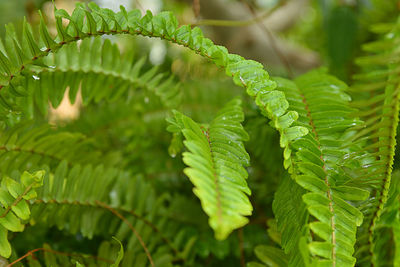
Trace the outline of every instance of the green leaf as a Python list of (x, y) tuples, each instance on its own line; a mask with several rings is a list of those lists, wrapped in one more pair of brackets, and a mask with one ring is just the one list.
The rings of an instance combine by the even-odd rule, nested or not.
[(119, 243), (120, 247), (116, 261), (112, 264), (111, 263), (110, 267), (118, 267), (124, 256), (124, 251), (122, 243), (116, 238), (114, 236), (113, 239)]
[(0, 228), (0, 256), (7, 258), (9, 258), (11, 255), (11, 246), (8, 240), (8, 235), (7, 237), (8, 232), (5, 228), (1, 227)]
[(0, 218), (0, 225), (7, 229), (8, 230), (15, 232), (21, 232), (24, 230), (24, 226), (16, 216), (11, 212), (10, 212), (4, 217)]
[(31, 59), (38, 56), (41, 52), (33, 37), (32, 31), (30, 26), (27, 22), (25, 18), (24, 20), (23, 27), (23, 36), (22, 47), (25, 54)]
[(288, 266), (288, 262), (286, 258), (287, 257), (281, 249), (275, 247), (269, 246), (257, 246), (255, 249), (255, 253), (257, 257), (258, 258), (264, 263), (268, 266), (275, 267), (286, 267)]
[(13, 212), (14, 212), (16, 216), (23, 220), (28, 220), (30, 216), (30, 211), (28, 203), (25, 201), (20, 201), (17, 205), (13, 205), (11, 208)]
[(54, 48), (56, 44), (53, 39), (50, 35), (47, 29), (47, 27), (44, 21), (42, 13), (39, 10), (40, 22), (39, 30), (40, 32), (40, 36), (45, 45), (46, 45), (47, 49), (51, 49), (50, 50)]

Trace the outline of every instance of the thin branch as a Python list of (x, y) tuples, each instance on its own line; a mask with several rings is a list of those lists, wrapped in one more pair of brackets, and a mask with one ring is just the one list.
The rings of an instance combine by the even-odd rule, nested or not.
[(274, 11), (285, 4), (286, 4), (287, 0), (283, 0), (273, 7), (265, 12), (264, 14), (257, 16), (253, 16), (252, 18), (245, 20), (228, 20), (208, 19), (204, 19), (190, 25), (197, 26), (203, 25), (207, 26), (228, 27), (241, 27), (253, 25), (253, 24), (261, 22), (271, 15)]
[(151, 266), (153, 267), (155, 266), (153, 260), (149, 251), (140, 235), (130, 222), (122, 215), (117, 211), (106, 204), (99, 201), (96, 201), (97, 204), (105, 208), (118, 217), (129, 227), (137, 238), (139, 242), (143, 248), (149, 260)]
[(192, 6), (195, 17), (198, 18), (200, 15), (201, 6), (200, 5), (200, 0), (193, 0), (193, 2)]
[(33, 256), (33, 254), (40, 251), (47, 252), (55, 254), (67, 256), (72, 257), (89, 257), (98, 260), (103, 261), (108, 263), (112, 263), (114, 262), (110, 260), (92, 255), (88, 255), (78, 254), (68, 253), (57, 251), (51, 249), (43, 248), (37, 248), (27, 252), (26, 254), (9, 264), (6, 266), (8, 267), (12, 266), (17, 263), (30, 256)]
[[(260, 29), (264, 31), (267, 37), (270, 41), (272, 49), (275, 51), (276, 55), (277, 55), (284, 66), (288, 74), (289, 78), (293, 78), (294, 77), (292, 69), (288, 60), (284, 54), (281, 51), (277, 45), (273, 34), (265, 25), (265, 24), (260, 21), (257, 21), (257, 25), (258, 25)], [(247, 1), (243, 0), (241, 0), (242, 3), (247, 6), (247, 7), (252, 14), (254, 19), (255, 19), (257, 15), (254, 7), (250, 5)], [(284, 3), (287, 1), (283, 1), (280, 3)], [(279, 4), (276, 6), (280, 6)]]

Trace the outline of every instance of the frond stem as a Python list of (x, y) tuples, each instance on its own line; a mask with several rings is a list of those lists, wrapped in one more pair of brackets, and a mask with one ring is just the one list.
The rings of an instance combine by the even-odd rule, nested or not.
[(37, 248), (27, 252), (26, 254), (7, 265), (7, 267), (13, 266), (14, 265), (26, 258), (30, 256), (33, 256), (33, 254), (40, 251), (47, 252), (60, 255), (72, 257), (89, 257), (98, 260), (108, 263), (113, 263), (111, 260), (96, 256), (92, 255), (87, 255), (77, 254), (62, 252), (50, 249), (44, 248)]
[(36, 154), (44, 157), (48, 157), (54, 160), (61, 161), (64, 159), (57, 157), (56, 155), (48, 154), (44, 153), (46, 152), (41, 152), (33, 149), (27, 150), (23, 149), (19, 147), (15, 147), (10, 149), (5, 146), (0, 146), (0, 150), (6, 151), (7, 152), (11, 152), (13, 151), (25, 153)]
[[(333, 246), (332, 251), (332, 267), (336, 267), (336, 240), (335, 227), (333, 202), (331, 193), (330, 189), (330, 185), (328, 180), (328, 176), (326, 175), (324, 181), (328, 188), (327, 192), (327, 196), (329, 200), (329, 209), (331, 213), (332, 214), (330, 219), (331, 223), (332, 234), (331, 235), (331, 241)], [(302, 98), (302, 102), (304, 103), (306, 111), (307, 111), (307, 116), (309, 119), (309, 125), (310, 125), (315, 136), (315, 139), (318, 143), (318, 148), (321, 152), (320, 159), (323, 163), (322, 167), (325, 173), (326, 174), (326, 164), (325, 159), (324, 159), (322, 154), (321, 145), (317, 131), (312, 117), (311, 114), (306, 98), (302, 92), (299, 92)]]
[[(372, 258), (374, 254), (374, 241), (373, 239), (376, 225), (379, 220), (385, 204), (387, 200), (389, 192), (389, 188), (391, 180), (392, 168), (394, 162), (394, 158), (396, 145), (396, 140), (397, 128), (399, 119), (398, 116), (399, 112), (400, 90), (400, 85), (398, 85), (395, 91), (396, 96), (392, 98), (396, 100), (392, 104), (393, 113), (391, 114), (395, 114), (392, 119), (392, 123), (390, 126), (390, 131), (391, 133), (389, 137), (390, 142), (389, 145), (390, 154), (389, 161), (387, 161), (385, 173), (379, 197), (377, 193), (377, 197), (379, 198), (379, 203), (375, 211), (372, 219), (368, 229), (369, 234), (368, 241), (369, 247), (369, 251)], [(374, 266), (374, 262), (372, 259), (372, 266)]]
[(217, 208), (217, 213), (218, 219), (221, 223), (222, 219), (222, 208), (219, 185), (215, 166), (216, 166), (213, 154), (212, 145), (211, 147), (211, 142), (209, 134), (209, 129), (205, 129), (202, 125), (201, 127), (203, 134), (206, 136), (208, 144), (210, 149), (210, 153), (212, 162), (213, 173), (214, 179), (214, 183), (216, 188)]

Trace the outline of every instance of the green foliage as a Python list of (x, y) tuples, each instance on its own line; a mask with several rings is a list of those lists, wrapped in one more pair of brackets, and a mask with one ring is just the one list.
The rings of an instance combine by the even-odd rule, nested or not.
[[(382, 24), (372, 27), (377, 41), (364, 45), (366, 55), (356, 60), (360, 69), (349, 86), (323, 69), (313, 70), (294, 79), (270, 78), (261, 63), (233, 54), (204, 36), (199, 27), (181, 26), (171, 12), (141, 14), (139, 10), (113, 12), (90, 2), (87, 6), (78, 2), (72, 14), (54, 7), (56, 36), (52, 36), (43, 14), (39, 13), (39, 26), (23, 22), (22, 33), (8, 24), (5, 37), (0, 43), (0, 172), (1, 176), (0, 255), (19, 265), (23, 259), (33, 266), (232, 266), (248, 261), (248, 266), (397, 266), (400, 258), (399, 193), (398, 182), (391, 183), (399, 112), (399, 23)], [(244, 87), (247, 96), (232, 90), (233, 83), (215, 82), (214, 88), (200, 79), (182, 83), (170, 72), (168, 63), (155, 68), (143, 58), (137, 61), (133, 45), (122, 48), (113, 43), (114, 35), (128, 35), (158, 38), (187, 48), (221, 69), (240, 87)], [(354, 38), (345, 44), (345, 51), (337, 55), (336, 31), (357, 32), (357, 28), (345, 28), (346, 20), (356, 24), (352, 13), (347, 8), (338, 8), (329, 25), (332, 39), (327, 49), (335, 61), (330, 62), (333, 74), (346, 78), (353, 53)], [(73, 102), (82, 97), (81, 115), (74, 121), (48, 123), (49, 106), (59, 107), (68, 89), (68, 98)], [(55, 231), (63, 232), (75, 242), (72, 247), (50, 235)], [(200, 201), (193, 197), (190, 185), (181, 173), (186, 175), (194, 186), (193, 191)], [(330, 28), (336, 19), (343, 23), (340, 28)], [(7, 232), (28, 232), (29, 228), (39, 230), (13, 235)], [(103, 35), (113, 35), (111, 39), (102, 39)], [(175, 156), (183, 150), (182, 160)], [(114, 235), (118, 244), (109, 242)], [(211, 121), (202, 125), (194, 121)], [(269, 229), (265, 231), (267, 217)]]

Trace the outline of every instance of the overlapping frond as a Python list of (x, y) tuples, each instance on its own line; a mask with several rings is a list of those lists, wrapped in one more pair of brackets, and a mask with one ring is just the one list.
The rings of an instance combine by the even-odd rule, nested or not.
[(349, 138), (349, 142), (359, 145), (359, 150), (346, 156), (349, 161), (358, 161), (361, 168), (357, 172), (356, 186), (365, 187), (371, 190), (373, 198), (362, 206), (366, 218), (363, 225), (360, 229), (358, 249), (358, 256), (360, 263), (365, 264), (376, 263), (372, 256), (374, 249), (374, 231), (388, 196), (395, 150), (399, 111), (400, 85), (398, 75), (400, 70), (399, 59), (400, 52), (399, 45), (400, 41), (399, 22), (392, 25), (378, 26), (372, 29), (383, 36), (376, 41), (363, 46), (367, 56), (358, 58), (356, 62), (361, 68), (360, 73), (354, 76), (355, 81), (351, 91), (354, 99), (353, 106), (360, 110), (355, 114), (366, 122), (356, 128), (357, 133)]
[[(282, 79), (275, 79), (278, 83), (278, 89), (285, 93), (290, 105), (295, 111), (291, 112), (282, 123), (286, 123), (298, 118), (294, 125), (305, 127), (310, 132), (306, 136), (298, 138), (289, 144), (290, 149), (296, 152), (292, 154), (290, 172), (298, 184), (308, 191), (302, 197), (311, 218), (308, 226), (313, 235), (309, 236), (308, 248), (312, 256), (304, 258), (306, 266), (313, 264), (331, 266), (354, 266), (355, 261), (353, 257), (357, 226), (361, 225), (363, 218), (362, 213), (349, 202), (365, 199), (368, 195), (368, 191), (344, 185), (350, 178), (341, 170), (341, 160), (346, 151), (343, 147), (343, 142), (347, 130), (358, 122), (350, 116), (353, 110), (349, 107), (349, 96), (345, 93), (346, 85), (335, 78), (326, 74), (322, 71), (314, 71), (297, 78), (294, 82)], [(278, 227), (280, 223), (278, 219)]]
[(244, 167), (249, 164), (249, 157), (242, 142), (247, 140), (248, 136), (240, 123), (245, 119), (240, 104), (241, 100), (235, 99), (227, 104), (223, 109), (218, 112), (210, 125), (200, 125), (188, 117), (176, 111), (173, 118), (169, 120), (170, 124), (168, 130), (175, 133), (181, 131), (185, 138), (184, 144), (190, 152), (183, 152), (183, 161), (190, 167), (183, 170), (195, 186), (194, 191), (201, 201), (203, 209), (210, 218), (209, 223), (214, 230), (217, 239), (225, 239), (232, 231), (245, 225), (249, 221), (245, 216), (251, 215), (252, 209), (248, 196), (251, 192), (247, 185), (246, 179), (248, 175)]
[[(32, 220), (33, 224), (44, 223), (49, 226), (54, 225), (60, 229), (64, 229), (72, 233), (81, 233), (84, 237), (91, 238), (97, 235), (108, 237), (113, 235), (126, 244), (126, 248), (129, 252), (129, 257), (133, 265), (128, 264), (123, 266), (142, 266), (141, 264), (148, 262), (146, 253), (138, 237), (139, 236), (147, 248), (154, 262), (164, 262), (166, 267), (172, 260), (187, 260), (195, 240), (195, 236), (187, 234), (184, 227), (162, 214), (167, 214), (169, 195), (158, 196), (152, 186), (140, 176), (133, 176), (113, 168), (106, 168), (102, 165), (97, 166), (87, 165), (78, 165), (68, 168), (67, 163), (63, 160), (51, 175), (46, 175), (43, 182), (43, 187), (38, 190), (37, 198), (32, 208)], [(137, 234), (133, 234), (129, 224), (112, 214), (114, 210), (123, 215), (131, 226), (136, 230)]]
[(84, 106), (90, 102), (105, 99), (112, 101), (126, 94), (127, 90), (131, 88), (141, 88), (152, 92), (160, 98), (162, 104), (168, 107), (177, 107), (180, 102), (180, 93), (179, 86), (174, 80), (173, 76), (167, 77), (163, 73), (159, 73), (157, 66), (146, 71), (142, 70), (145, 62), (144, 58), (135, 62), (131, 50), (121, 56), (118, 46), (107, 39), (103, 42), (100, 37), (85, 39), (79, 44), (73, 43), (63, 46), (57, 53), (51, 54), (43, 59), (44, 66), (28, 66), (21, 73), (26, 79), (21, 81), (22, 85), (13, 80), (12, 87), (22, 86), (31, 97), (22, 102), (29, 108), (35, 103), (42, 113), (46, 114), (49, 99), (53, 107), (57, 107), (63, 98), (65, 90), (69, 86), (69, 96), (73, 103), (80, 87)]
[(2, 174), (10, 175), (15, 170), (27, 170), (34, 169), (41, 165), (57, 166), (63, 160), (73, 163), (97, 163), (102, 160), (98, 157), (102, 154), (94, 148), (90, 139), (81, 134), (54, 130), (49, 125), (35, 126), (31, 123), (21, 123), (0, 132), (0, 170)]

